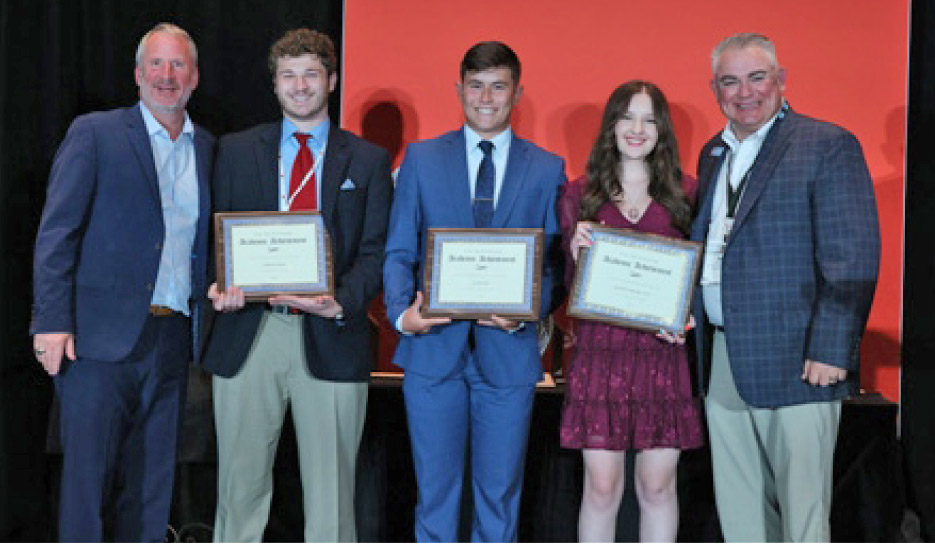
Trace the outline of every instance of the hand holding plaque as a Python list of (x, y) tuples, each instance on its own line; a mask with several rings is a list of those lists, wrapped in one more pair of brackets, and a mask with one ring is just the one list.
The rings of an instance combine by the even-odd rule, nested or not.
[(217, 255), (217, 290), (227, 291), (232, 285), (241, 288), (247, 301), (265, 301), (271, 296), (286, 294), (305, 296), (334, 295), (333, 267), (330, 241), (321, 214), (317, 212), (235, 212), (214, 214)]
[(689, 310), (700, 263), (701, 247), (699, 243), (622, 229), (616, 229), (595, 225), (591, 229), (593, 245), (580, 249), (576, 271), (568, 306), (568, 314), (578, 318), (602, 321), (647, 331), (683, 333), (689, 318)]

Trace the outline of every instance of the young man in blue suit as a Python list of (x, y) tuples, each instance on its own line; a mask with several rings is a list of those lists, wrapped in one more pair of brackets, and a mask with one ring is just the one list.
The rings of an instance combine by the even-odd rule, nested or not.
[(728, 126), (704, 146), (698, 163), (700, 210), (692, 229), (692, 239), (706, 242), (701, 285), (695, 300), (698, 354), (710, 375), (706, 403), (714, 471), (716, 501), (724, 537), (729, 541), (755, 542), (776, 541), (828, 542), (833, 457), (843, 397), (857, 393), (860, 342), (875, 289), (880, 255), (880, 238), (873, 187), (858, 140), (843, 128), (803, 116), (790, 108), (784, 98), (786, 71), (778, 65), (773, 44), (761, 34), (739, 34), (725, 39), (712, 52), (712, 86)]
[(466, 453), (470, 452), (474, 507), (472, 541), (515, 542), (527, 436), (536, 383), (542, 377), (535, 327), (495, 316), (475, 321), (422, 317), (420, 307), (427, 228), (543, 228), (545, 237), (540, 315), (544, 317), (558, 301), (561, 281), (560, 231), (556, 213), (557, 196), (566, 179), (563, 160), (514, 135), (510, 128), (511, 111), (522, 95), (519, 58), (507, 45), (497, 42), (482, 42), (469, 49), (462, 60), (457, 90), (467, 122), (461, 129), (409, 146), (399, 174), (392, 212), (384, 268), (384, 294), (389, 319), (403, 333), (393, 362), (405, 369), (404, 394), (419, 492), (415, 526), (416, 540), (456, 542)]
[(270, 47), (269, 66), (284, 118), (221, 138), (214, 180), (214, 199), (216, 211), (320, 211), (331, 240), (336, 291), (333, 297), (273, 296), (265, 302), (246, 303), (242, 289), (212, 285), (208, 291), (217, 313), (203, 367), (213, 373), (214, 406), (218, 440), (218, 504), (213, 538), (219, 542), (259, 542), (266, 528), (272, 495), (274, 459), (287, 408), (292, 408), (302, 482), (306, 540), (310, 542), (352, 542), (357, 539), (354, 514), (355, 468), (364, 423), (372, 358), (367, 307), (381, 287), (381, 271), (392, 192), (391, 165), (387, 151), (335, 126), (329, 119), (328, 100), (337, 83), (339, 67), (331, 38), (311, 29), (290, 30)]
[(59, 540), (66, 542), (102, 541), (102, 513), (107, 506), (113, 510), (115, 539), (119, 542), (164, 541), (173, 487), (177, 440), (189, 361), (193, 353), (192, 320), (204, 295), (210, 209), (209, 188), (214, 138), (189, 119), (184, 107), (198, 82), (197, 50), (190, 36), (178, 26), (162, 23), (144, 35), (137, 50), (135, 75), (141, 101), (133, 107), (84, 115), (74, 121), (56, 155), (50, 175), (46, 202), (36, 242), (34, 265), (34, 312), (31, 328), (36, 357), (54, 379), (61, 404), (61, 430), (64, 458), (61, 487)]

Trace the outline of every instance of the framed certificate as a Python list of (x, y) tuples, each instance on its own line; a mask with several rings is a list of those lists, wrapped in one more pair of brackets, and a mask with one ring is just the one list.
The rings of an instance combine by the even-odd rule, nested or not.
[(593, 226), (593, 246), (580, 250), (573, 284), (568, 305), (568, 315), (583, 319), (596, 320), (648, 331), (664, 330), (683, 334), (688, 316), (701, 258), (701, 243), (687, 241), (622, 229)]
[(426, 247), (426, 261), (423, 279), (425, 299), (422, 314), (427, 317), (449, 317), (459, 319), (483, 319), (496, 315), (516, 320), (533, 321), (539, 318), (543, 236), (541, 229), (453, 229), (431, 228), (428, 232)]
[(331, 244), (320, 212), (234, 212), (214, 214), (217, 261), (217, 285), (225, 289), (235, 285), (243, 290), (248, 301), (262, 301), (275, 294), (318, 295), (334, 295), (333, 267)]

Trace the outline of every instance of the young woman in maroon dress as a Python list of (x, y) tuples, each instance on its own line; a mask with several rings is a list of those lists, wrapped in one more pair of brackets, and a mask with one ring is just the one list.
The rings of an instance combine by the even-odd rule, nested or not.
[[(649, 333), (596, 321), (576, 320), (574, 330), (575, 352), (567, 374), (567, 387), (561, 427), (561, 446), (582, 450), (585, 468), (584, 490), (579, 519), (579, 540), (613, 542), (618, 507), (623, 493), (626, 449), (635, 452), (635, 487), (640, 508), (640, 540), (674, 542), (677, 534), (678, 510), (676, 491), (676, 469), (680, 451), (703, 445), (699, 405), (693, 395), (684, 336), (665, 332)], [(591, 245), (591, 225), (602, 224), (672, 237), (684, 237), (689, 228), (694, 180), (682, 177), (667, 101), (655, 84), (633, 80), (618, 87), (609, 98), (584, 177), (568, 185), (560, 203), (564, 246), (570, 257), (566, 280), (570, 282), (580, 246)]]

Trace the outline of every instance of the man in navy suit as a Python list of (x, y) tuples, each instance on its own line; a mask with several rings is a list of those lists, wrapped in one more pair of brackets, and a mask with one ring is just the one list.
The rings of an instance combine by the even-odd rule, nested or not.
[(559, 300), (553, 291), (561, 289), (560, 231), (556, 216), (557, 196), (566, 179), (563, 160), (512, 134), (509, 116), (522, 94), (519, 59), (511, 49), (500, 42), (482, 42), (469, 49), (462, 62), (457, 90), (467, 121), (461, 129), (409, 146), (400, 171), (391, 217), (384, 269), (384, 294), (389, 319), (403, 333), (393, 362), (405, 369), (404, 394), (419, 493), (415, 526), (416, 540), (456, 542), (466, 451), (470, 451), (474, 504), (472, 541), (515, 542), (526, 444), (535, 386), (542, 375), (535, 328), (496, 316), (476, 321), (422, 317), (422, 284), (427, 228), (543, 228), (545, 237), (540, 315), (544, 317)]
[(136, 55), (135, 75), (141, 101), (133, 107), (84, 115), (74, 121), (56, 155), (50, 175), (47, 197), (36, 242), (34, 265), (34, 312), (31, 328), (36, 357), (54, 379), (61, 404), (61, 430), (64, 458), (61, 487), (59, 540), (70, 542), (102, 541), (102, 511), (113, 513), (115, 540), (122, 542), (161, 541), (165, 538), (172, 492), (180, 416), (186, 384), (187, 365), (193, 353), (192, 320), (204, 295), (210, 209), (209, 186), (214, 138), (189, 119), (184, 107), (198, 82), (197, 50), (190, 36), (180, 28), (163, 22), (142, 37)]
[(876, 284), (880, 254), (880, 238), (873, 187), (858, 140), (843, 128), (793, 112), (784, 99), (786, 71), (778, 65), (773, 43), (760, 34), (739, 34), (723, 40), (712, 52), (712, 87), (728, 125), (703, 147), (699, 160), (700, 210), (692, 229), (692, 239), (705, 242), (701, 288), (694, 299), (699, 357), (709, 375), (706, 403), (714, 470), (716, 501), (724, 537), (729, 541), (829, 541), (832, 463), (843, 397), (857, 393), (860, 344)]
[(303, 489), (306, 540), (310, 542), (352, 542), (357, 540), (354, 513), (355, 468), (364, 422), (372, 357), (367, 307), (380, 289), (382, 264), (392, 192), (390, 158), (385, 150), (333, 125), (328, 116), (328, 98), (336, 88), (338, 63), (330, 37), (305, 28), (288, 32), (270, 48), (269, 63), (275, 92), (283, 111), (283, 119), (226, 136), (220, 142), (214, 181), (214, 199), (216, 211), (319, 210), (331, 240), (336, 290), (334, 296), (306, 297), (279, 294), (265, 302), (246, 303), (241, 288), (211, 285), (209, 295), (217, 312), (203, 367), (212, 373), (219, 456), (218, 501), (214, 537), (217, 542), (260, 542), (267, 522), (272, 494), (272, 467), (287, 408), (292, 408)]

